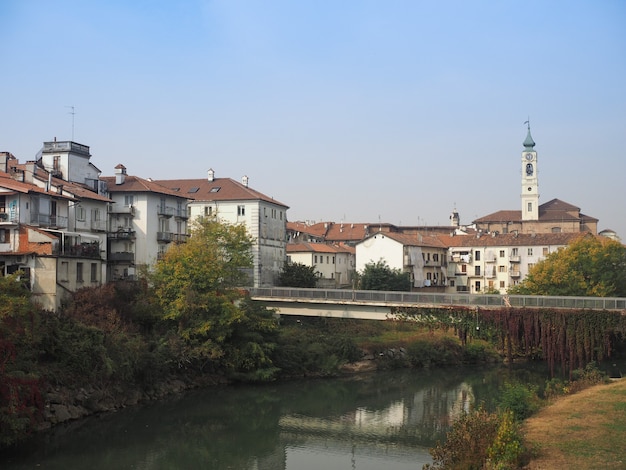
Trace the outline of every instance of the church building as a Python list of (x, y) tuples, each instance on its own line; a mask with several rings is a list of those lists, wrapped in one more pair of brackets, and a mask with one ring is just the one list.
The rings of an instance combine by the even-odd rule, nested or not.
[(474, 223), (477, 229), (484, 232), (505, 234), (510, 233), (532, 234), (551, 233), (572, 233), (589, 232), (596, 235), (598, 219), (586, 215), (580, 212), (580, 208), (558, 199), (553, 199), (542, 204), (539, 203), (538, 160), (538, 156), (530, 130), (530, 125), (527, 121), (528, 127), (527, 136), (523, 143), (524, 148), (521, 154), (521, 210), (501, 210), (475, 220)]

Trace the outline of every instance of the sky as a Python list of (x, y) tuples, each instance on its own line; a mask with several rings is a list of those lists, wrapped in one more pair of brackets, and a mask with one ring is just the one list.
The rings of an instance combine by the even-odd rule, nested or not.
[(161, 0), (0, 0), (0, 151), (12, 152), (20, 161), (33, 160), (45, 140), (72, 140), (90, 146), (93, 164), (109, 177), (120, 162), (129, 174), (152, 179), (204, 178), (211, 167), (216, 177), (249, 178), (250, 186), (288, 206), (288, 220), (448, 226), (450, 213), (456, 208), (464, 225), (498, 210), (521, 210), (521, 157), (528, 119), (537, 150), (540, 203), (557, 198), (581, 208), (581, 212), (599, 219), (599, 229), (613, 229), (626, 241), (626, 2), (622, 0), (382, 1), (360, 0)]

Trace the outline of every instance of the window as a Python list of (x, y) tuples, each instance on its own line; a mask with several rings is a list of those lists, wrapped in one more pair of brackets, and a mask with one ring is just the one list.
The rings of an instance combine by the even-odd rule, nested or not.
[(552, 227), (551, 232), (554, 233), (561, 233), (561, 227)]
[(317, 265), (318, 262), (318, 258), (316, 254), (314, 257), (314, 261)]
[(244, 216), (245, 214), (245, 206), (243, 205), (238, 205), (237, 208), (237, 215), (240, 216)]
[(62, 282), (68, 282), (69, 280), (69, 263), (66, 261), (62, 261), (61, 264), (60, 268), (59, 277)]
[(432, 280), (432, 273), (428, 272), (427, 275), (427, 280)]
[(212, 216), (212, 206), (205, 206), (204, 209), (204, 215), (207, 216)]
[(439, 260), (439, 255), (437, 254), (433, 254), (433, 260), (434, 262), (438, 262)]
[(454, 279), (450, 279), (449, 282), (450, 283), (450, 287), (455, 287), (455, 281)]
[(531, 247), (530, 246), (527, 250), (527, 252), (528, 256), (532, 256), (533, 254), (533, 248)]
[(500, 250), (499, 253), (499, 257), (503, 258), (504, 256), (505, 258), (505, 250)]
[(475, 274), (476, 276), (480, 276), (481, 274), (481, 267), (479, 266), (475, 266)]
[(197, 193), (199, 189), (199, 187), (193, 187), (188, 190), (188, 193)]
[(76, 220), (79, 221), (85, 221), (85, 218), (86, 212), (84, 208), (80, 206), (77, 206), (75, 210), (76, 216)]
[(91, 263), (91, 269), (90, 278), (91, 282), (97, 282), (98, 280), (98, 275), (97, 277), (98, 271), (98, 264), (96, 263)]
[(475, 259), (476, 261), (480, 261), (480, 251), (475, 251)]
[(517, 248), (512, 248), (512, 252), (511, 255), (514, 256), (518, 256), (518, 248), (516, 247)]
[(335, 264), (335, 256), (333, 256), (332, 259), (332, 263)]
[(528, 212), (532, 212), (532, 204), (530, 201), (527, 206), (527, 210)]
[(528, 271), (529, 271), (533, 268), (534, 264), (535, 263), (528, 263)]
[(127, 207), (133, 206), (134, 202), (134, 196), (132, 195), (125, 195), (124, 198), (124, 206)]
[(480, 292), (481, 290), (481, 283), (480, 281), (476, 281), (475, 284), (475, 290), (476, 292)]
[(461, 264), (461, 271), (462, 273), (466, 273), (467, 271), (467, 265), (463, 264), (462, 266)]
[(9, 230), (4, 229), (0, 230), (0, 243), (9, 243), (10, 241), (10, 230)]
[(505, 288), (505, 281), (500, 281), (500, 288)]
[(79, 282), (83, 282), (83, 264), (82, 262), (78, 262), (76, 266), (76, 281)]
[(547, 247), (543, 247), (542, 254), (543, 252), (543, 256), (547, 256), (549, 253), (549, 248)]
[(210, 189), (210, 193), (215, 193), (220, 192), (218, 191), (222, 188), (220, 187), (213, 187)]
[(99, 209), (94, 209), (93, 212), (93, 220), (96, 221), (100, 221), (101, 219), (101, 213)]
[(494, 283), (494, 281), (489, 281), (488, 284), (489, 289), (493, 289), (495, 288)]
[(507, 272), (506, 267), (507, 266), (501, 265), (499, 266), (498, 267), (498, 272), (505, 273)]

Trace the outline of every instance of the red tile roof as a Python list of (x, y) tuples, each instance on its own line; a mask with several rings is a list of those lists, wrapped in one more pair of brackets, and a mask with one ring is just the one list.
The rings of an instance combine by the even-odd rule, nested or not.
[(181, 197), (201, 201), (237, 201), (260, 200), (282, 206), (287, 209), (289, 207), (276, 200), (238, 182), (230, 178), (216, 178), (211, 181), (207, 179), (191, 179), (159, 180), (155, 182), (171, 190)]
[(290, 244), (287, 245), (287, 253), (307, 253), (311, 252), (320, 253), (331, 253), (335, 254), (340, 253), (345, 253), (354, 254), (356, 249), (342, 244), (338, 245), (334, 244), (318, 243), (314, 243), (302, 242), (304, 243)]
[(171, 190), (164, 186), (154, 181), (152, 181), (135, 176), (125, 175), (123, 184), (116, 184), (116, 177), (101, 177), (100, 179), (106, 182), (109, 193), (122, 192), (148, 192), (162, 194), (175, 197), (188, 199), (187, 195), (181, 194)]

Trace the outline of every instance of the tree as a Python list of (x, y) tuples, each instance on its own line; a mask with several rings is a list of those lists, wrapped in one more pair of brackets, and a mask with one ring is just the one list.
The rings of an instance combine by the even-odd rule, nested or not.
[[(276, 328), (271, 311), (265, 308), (253, 308), (246, 301), (246, 294), (240, 287), (247, 282), (247, 270), (252, 266), (251, 239), (243, 225), (232, 225), (205, 218), (199, 220), (192, 228), (191, 235), (187, 243), (173, 246), (157, 264), (150, 277), (157, 300), (163, 310), (165, 320), (171, 324), (174, 334), (170, 336), (170, 343), (176, 355), (180, 367), (194, 367), (201, 370), (211, 369), (229, 373), (238, 373), (271, 369), (269, 354), (272, 348), (271, 341), (264, 340)], [(245, 326), (245, 335), (240, 329)]]
[(315, 266), (307, 266), (301, 263), (293, 263), (285, 262), (284, 266), (279, 275), (278, 282), (278, 286), (291, 287), (312, 288), (316, 287), (317, 279), (315, 272)]
[(512, 287), (509, 292), (513, 294), (569, 296), (626, 297), (626, 247), (617, 241), (608, 238), (586, 235), (579, 238), (566, 247), (550, 254), (543, 260), (531, 268), (527, 277), (517, 286)]
[(367, 263), (363, 271), (359, 276), (359, 284), (361, 289), (368, 290), (395, 291), (410, 291), (411, 285), (409, 274), (397, 269), (391, 269), (383, 259), (376, 262)]

